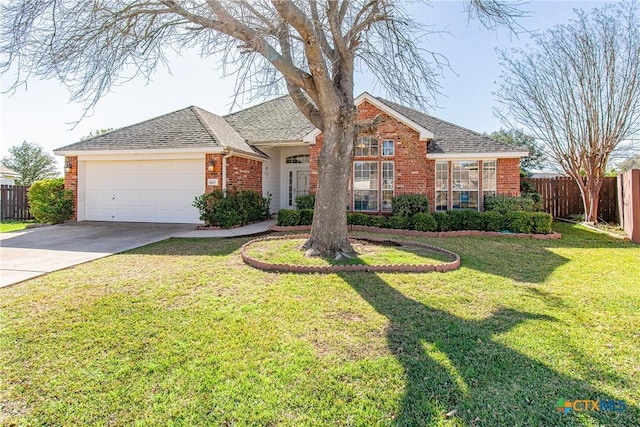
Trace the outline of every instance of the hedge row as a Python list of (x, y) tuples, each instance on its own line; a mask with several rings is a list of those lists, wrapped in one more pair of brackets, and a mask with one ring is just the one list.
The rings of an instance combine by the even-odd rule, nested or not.
[(541, 200), (541, 195), (538, 193), (523, 193), (521, 197), (517, 197), (500, 195), (486, 196), (484, 199), (484, 211), (496, 211), (503, 214), (514, 211), (522, 211), (531, 212), (540, 211), (542, 207)]
[[(471, 210), (458, 210), (445, 212), (429, 213), (418, 213), (409, 217), (397, 215), (390, 216), (372, 215), (361, 213), (347, 213), (347, 223), (351, 225), (374, 226), (374, 227), (423, 231), (452, 231), (469, 230), (492, 231), (510, 231), (516, 233), (522, 233), (549, 234), (552, 230), (552, 215), (541, 212), (535, 212), (515, 211), (504, 213), (493, 211), (480, 212)], [(314, 211), (310, 209), (296, 210), (281, 209), (278, 214), (278, 225), (283, 226), (311, 225)]]

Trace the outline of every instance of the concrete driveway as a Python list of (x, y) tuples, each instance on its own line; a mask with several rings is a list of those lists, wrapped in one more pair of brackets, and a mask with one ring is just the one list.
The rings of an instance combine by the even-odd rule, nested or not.
[(18, 232), (0, 233), (0, 287), (11, 285), (40, 275), (159, 241), (194, 230), (196, 225), (183, 224), (119, 223), (107, 222), (78, 222), (30, 229)]

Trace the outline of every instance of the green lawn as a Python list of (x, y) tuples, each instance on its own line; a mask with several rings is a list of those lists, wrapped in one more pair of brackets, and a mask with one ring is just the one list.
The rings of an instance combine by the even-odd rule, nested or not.
[[(215, 240), (170, 240), (41, 277), (0, 291), (0, 424), (17, 425), (448, 425), (508, 426), (595, 425), (633, 426), (640, 418), (640, 247), (568, 224), (555, 225), (564, 236), (560, 241), (473, 237), (422, 240), (460, 253), (463, 267), (449, 273), (304, 275), (266, 273), (243, 265), (238, 248), (249, 239)], [(629, 407), (623, 412), (573, 412), (563, 416), (554, 409), (559, 398), (624, 400)]]
[(33, 221), (7, 221), (5, 222), (1, 222), (0, 225), (0, 233), (22, 230), (26, 228), (28, 224), (33, 223)]

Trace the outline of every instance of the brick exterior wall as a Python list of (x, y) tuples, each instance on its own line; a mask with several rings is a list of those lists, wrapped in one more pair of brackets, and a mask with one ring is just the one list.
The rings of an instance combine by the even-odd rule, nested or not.
[[(76, 221), (77, 219), (78, 193), (78, 163), (77, 156), (69, 156), (64, 159), (65, 174), (64, 179), (64, 188), (71, 191), (73, 195), (73, 213), (69, 220)], [(68, 164), (71, 164), (71, 171), (66, 173), (66, 168)]]
[[(394, 194), (422, 193), (427, 195), (431, 200), (434, 196), (435, 162), (426, 160), (427, 143), (419, 140), (419, 133), (386, 114), (382, 112), (382, 119), (375, 134), (371, 135), (379, 140), (378, 156), (369, 157), (358, 157), (353, 159), (359, 161), (394, 161)], [(316, 139), (316, 144), (310, 147), (310, 192), (314, 193), (317, 188), (318, 180), (317, 161), (319, 153), (322, 147), (322, 133)], [(358, 120), (364, 121), (372, 119), (381, 113), (381, 110), (365, 101), (358, 107)], [(382, 140), (394, 140), (394, 156), (382, 156)], [(378, 173), (381, 179), (381, 166)], [(350, 208), (353, 209), (353, 201), (352, 199)]]
[(262, 194), (262, 161), (233, 156), (227, 159), (227, 167), (226, 171), (227, 185), (227, 189), (233, 188), (247, 190), (253, 190)]
[[(220, 190), (222, 187), (222, 154), (206, 154), (205, 157), (204, 167), (205, 169), (205, 193), (209, 193), (215, 190)], [(208, 179), (218, 179), (218, 185), (208, 185)], [(213, 171), (209, 171), (209, 165), (212, 160), (214, 162)]]
[(520, 160), (516, 158), (510, 159), (497, 159), (497, 193), (502, 195), (515, 196), (520, 196)]
[[(425, 194), (429, 200), (432, 211), (435, 205), (435, 170), (436, 160), (426, 159), (428, 146), (426, 141), (419, 141), (419, 133), (386, 114), (382, 112), (382, 121), (373, 137), (377, 138), (379, 142), (378, 156), (372, 157), (356, 157), (354, 161), (394, 161), (394, 195), (418, 193)], [(519, 195), (519, 159), (497, 159), (496, 168), (497, 193), (507, 195)], [(310, 160), (310, 193), (316, 193), (318, 180), (317, 160), (322, 147), (323, 137), (321, 133), (316, 139), (316, 144), (309, 147)], [(380, 109), (365, 101), (358, 108), (358, 120), (369, 120), (381, 113)], [(395, 156), (382, 156), (382, 140), (394, 139)], [(483, 179), (481, 175), (482, 162), (479, 162), (480, 174), (480, 187)], [(480, 189), (479, 202), (482, 209), (482, 189)], [(451, 184), (451, 164), (449, 164), (449, 181)], [(351, 197), (351, 210), (355, 206)], [(381, 168), (379, 168), (379, 181), (381, 178)]]

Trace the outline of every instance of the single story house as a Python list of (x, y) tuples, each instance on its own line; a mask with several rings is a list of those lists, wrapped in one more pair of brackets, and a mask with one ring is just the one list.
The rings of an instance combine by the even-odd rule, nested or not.
[[(318, 179), (317, 160), (322, 144), (322, 134), (299, 111), (287, 95), (225, 116), (219, 116), (194, 106), (180, 110), (57, 149), (55, 154), (65, 156), (65, 186), (74, 193), (75, 220), (199, 223), (198, 212), (191, 204), (196, 196), (218, 189), (252, 189), (271, 196), (273, 211), (294, 207), (296, 196), (315, 191)], [(376, 133), (358, 138), (353, 159), (352, 180), (349, 187), (351, 198), (350, 211), (382, 213), (391, 211), (391, 199), (395, 194), (420, 193), (427, 195), (433, 210), (464, 209), (482, 209), (484, 194), (519, 195), (519, 160), (528, 153), (451, 123), (363, 92), (356, 100), (359, 118), (365, 120), (381, 115), (382, 120)]]
[(15, 181), (20, 178), (20, 174), (4, 166), (0, 166), (0, 184), (3, 185), (15, 185)]

